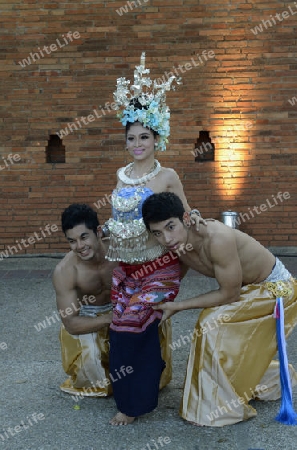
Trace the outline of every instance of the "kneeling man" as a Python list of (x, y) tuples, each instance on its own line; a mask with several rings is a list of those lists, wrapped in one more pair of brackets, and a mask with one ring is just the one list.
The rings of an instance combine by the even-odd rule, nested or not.
[[(117, 266), (118, 262), (110, 262), (105, 258), (110, 240), (103, 237), (96, 212), (86, 204), (72, 204), (62, 212), (62, 229), (71, 249), (55, 268), (53, 276), (53, 285), (55, 289), (57, 305), (62, 321), (60, 336), (63, 369), (70, 376), (60, 387), (62, 391), (75, 395), (88, 396), (109, 396), (112, 392), (110, 377), (118, 379), (118, 373), (109, 374), (109, 326), (112, 320), (111, 289), (113, 269)], [(170, 382), (172, 375), (171, 332), (171, 325), (169, 321), (158, 328), (162, 355), (166, 367), (162, 374), (160, 385), (160, 390)], [(122, 366), (116, 370), (126, 377), (128, 368)]]
[[(285, 332), (287, 337), (297, 322), (297, 282), (283, 265), (281, 261), (254, 239), (241, 231), (233, 229), (213, 219), (207, 220), (207, 226), (202, 223), (197, 231), (193, 225), (180, 200), (175, 194), (166, 192), (153, 195), (146, 199), (143, 205), (143, 219), (147, 228), (161, 244), (179, 255), (181, 261), (189, 267), (209, 277), (216, 278), (219, 288), (182, 302), (168, 303), (156, 307), (163, 310), (163, 321), (178, 311), (195, 308), (203, 308), (195, 328), (189, 358), (181, 408), (181, 416), (195, 425), (220, 426), (233, 424), (247, 419), (256, 415), (256, 410), (249, 405), (249, 399), (275, 400), (280, 397), (279, 368), (277, 362), (272, 359), (277, 352), (276, 329), (273, 313), (277, 297), (283, 297), (285, 321)], [(290, 365), (290, 373), (293, 384), (297, 384), (297, 375)]]
[(59, 262), (54, 271), (53, 278), (53, 283), (56, 293), (56, 300), (62, 323), (60, 334), (63, 367), (69, 378), (60, 386), (63, 391), (72, 394), (87, 396), (106, 396), (111, 394), (111, 384), (109, 380), (109, 328), (112, 318), (112, 307), (110, 299), (112, 272), (117, 263), (109, 262), (105, 257), (108, 246), (108, 240), (101, 240), (102, 234), (96, 212), (86, 204), (72, 204), (62, 212), (62, 229), (69, 243), (71, 251)]

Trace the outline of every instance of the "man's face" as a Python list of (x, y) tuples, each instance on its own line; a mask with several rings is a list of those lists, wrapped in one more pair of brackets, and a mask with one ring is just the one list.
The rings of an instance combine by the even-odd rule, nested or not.
[(166, 247), (170, 250), (176, 252), (180, 247), (183, 243), (185, 245), (187, 241), (187, 230), (181, 221), (177, 218), (171, 218), (162, 222), (154, 223), (150, 223), (150, 230), (154, 236), (155, 236), (159, 243)]
[(71, 249), (78, 257), (84, 261), (91, 260), (99, 249), (98, 238), (96, 234), (91, 230), (86, 227), (84, 223), (73, 228), (66, 231), (66, 237), (69, 243)]

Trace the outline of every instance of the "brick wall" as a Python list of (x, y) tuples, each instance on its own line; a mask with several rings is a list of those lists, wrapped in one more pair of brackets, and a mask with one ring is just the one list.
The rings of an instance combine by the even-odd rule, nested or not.
[[(172, 69), (183, 77), (183, 85), (167, 96), (172, 114), (170, 148), (158, 158), (163, 165), (175, 168), (181, 177), (190, 205), (200, 209), (204, 215), (219, 218), (220, 212), (231, 209), (242, 213), (242, 229), (267, 246), (297, 246), (296, 175), (297, 166), (296, 145), (297, 86), (296, 42), (297, 7), (294, 2), (271, 0), (222, 0), (215, 5), (207, 0), (184, 0), (95, 1), (38, 2), (34, 0), (0, 0), (1, 49), (0, 120), (1, 132), (0, 209), (1, 221), (0, 250), (9, 249), (10, 253), (42, 253), (66, 251), (68, 247), (60, 230), (60, 212), (72, 202), (86, 202), (91, 205), (102, 198), (107, 198), (115, 184), (115, 169), (129, 162), (125, 150), (123, 130), (112, 111), (92, 121), (80, 118), (100, 112), (106, 102), (111, 102), (117, 76), (131, 77), (142, 51), (146, 52), (147, 65), (156, 79)], [(49, 136), (67, 127), (70, 134), (62, 139), (66, 149), (66, 163), (45, 163)], [(207, 131), (215, 145), (215, 161), (196, 162), (192, 153), (201, 129)], [(110, 204), (98, 210), (101, 222), (110, 216)]]

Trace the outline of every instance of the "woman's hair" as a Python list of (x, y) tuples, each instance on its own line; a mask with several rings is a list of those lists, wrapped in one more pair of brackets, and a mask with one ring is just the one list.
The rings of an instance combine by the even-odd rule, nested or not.
[[(132, 99), (129, 104), (130, 106), (132, 105), (135, 107), (133, 108), (139, 110), (146, 109), (147, 109), (147, 106), (143, 106), (139, 101), (137, 98), (136, 99)], [(137, 121), (135, 122), (127, 122), (125, 129), (125, 133), (126, 137), (131, 126), (135, 123), (140, 123), (142, 122)], [(150, 128), (146, 127), (147, 128), (153, 132), (154, 138), (156, 138), (159, 134), (159, 133)], [(144, 124), (140, 124), (142, 125)]]
[(179, 197), (175, 194), (170, 192), (162, 192), (149, 196), (144, 202), (142, 208), (142, 214), (145, 225), (148, 230), (150, 230), (150, 223), (156, 223), (161, 222), (167, 220), (171, 218), (177, 218), (183, 223), (183, 217), (185, 210), (182, 202)]
[(92, 208), (85, 204), (81, 204), (73, 203), (63, 211), (61, 218), (62, 224), (62, 229), (65, 235), (68, 229), (72, 229), (78, 225), (84, 224), (87, 228), (91, 230), (96, 234), (97, 232), (97, 228), (99, 225), (97, 214)]

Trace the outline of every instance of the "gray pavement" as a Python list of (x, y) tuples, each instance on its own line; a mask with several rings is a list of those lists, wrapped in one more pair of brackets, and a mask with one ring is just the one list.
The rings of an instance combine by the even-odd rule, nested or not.
[[(184, 339), (185, 343), (173, 352), (174, 365), (173, 381), (160, 393), (159, 406), (155, 411), (136, 420), (134, 424), (126, 427), (112, 427), (107, 423), (116, 410), (113, 398), (85, 398), (76, 403), (71, 396), (61, 392), (58, 386), (65, 378), (61, 363), (58, 333), (60, 324), (57, 320), (39, 331), (34, 326), (55, 314), (55, 297), (51, 282), (51, 273), (59, 259), (46, 257), (8, 258), (0, 262), (1, 324), (0, 339), (1, 403), (0, 450), (165, 450), (276, 450), (280, 449), (293, 450), (297, 449), (297, 427), (281, 425), (273, 419), (279, 410), (279, 402), (257, 402), (255, 406), (258, 412), (256, 417), (246, 422), (221, 428), (201, 428), (190, 425), (181, 419), (178, 413), (182, 392), (183, 381), (190, 344)], [(190, 271), (183, 281), (178, 300), (209, 290), (215, 286), (214, 281)], [(195, 324), (199, 311), (184, 311), (173, 317), (173, 341), (189, 334)], [(288, 341), (289, 360), (297, 367), (297, 327)], [(297, 275), (297, 257), (281, 257), (293, 274)], [(295, 409), (297, 409), (297, 393), (295, 388)]]

